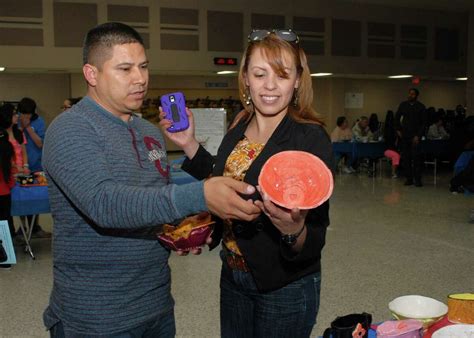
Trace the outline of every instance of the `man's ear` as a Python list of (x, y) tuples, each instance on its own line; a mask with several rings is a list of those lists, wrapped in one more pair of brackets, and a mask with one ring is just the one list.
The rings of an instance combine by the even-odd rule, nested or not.
[(83, 73), (85, 78), (87, 82), (90, 86), (95, 87), (97, 83), (97, 77), (98, 71), (97, 67), (94, 66), (90, 64), (85, 64), (83, 67)]

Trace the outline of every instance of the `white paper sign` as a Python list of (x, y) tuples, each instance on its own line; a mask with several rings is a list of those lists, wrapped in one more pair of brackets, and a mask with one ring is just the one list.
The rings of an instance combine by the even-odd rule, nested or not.
[(0, 238), (1, 244), (6, 252), (8, 258), (7, 261), (1, 262), (1, 264), (16, 264), (16, 257), (8, 224), (8, 222), (4, 220), (0, 221)]
[(346, 93), (345, 94), (345, 108), (354, 109), (359, 109), (363, 108), (363, 103), (364, 99), (363, 97), (363, 93), (358, 93), (348, 92)]
[(218, 149), (227, 130), (226, 121), (226, 110), (223, 108), (192, 108), (195, 124), (195, 136), (198, 142), (200, 142), (209, 153), (216, 156)]

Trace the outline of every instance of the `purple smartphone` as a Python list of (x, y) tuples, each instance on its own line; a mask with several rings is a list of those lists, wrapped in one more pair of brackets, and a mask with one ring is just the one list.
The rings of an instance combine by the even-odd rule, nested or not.
[(189, 123), (186, 111), (185, 102), (185, 98), (182, 92), (177, 92), (175, 93), (166, 94), (161, 96), (161, 104), (162, 110), (166, 113), (165, 118), (173, 122), (170, 128), (166, 128), (170, 132), (177, 132), (185, 130), (189, 127)]

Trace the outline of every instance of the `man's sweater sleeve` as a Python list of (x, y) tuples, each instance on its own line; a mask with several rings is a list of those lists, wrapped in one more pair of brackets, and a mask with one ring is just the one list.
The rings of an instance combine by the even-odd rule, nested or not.
[(153, 226), (172, 221), (207, 209), (205, 202), (202, 181), (180, 186), (172, 184), (158, 187), (143, 187), (127, 185), (114, 180), (105, 157), (103, 148), (94, 129), (90, 123), (74, 118), (60, 116), (49, 128), (46, 135), (43, 158), (44, 167), (51, 181), (49, 185), (55, 185), (68, 200), (70, 204), (99, 227), (108, 228), (139, 228)]

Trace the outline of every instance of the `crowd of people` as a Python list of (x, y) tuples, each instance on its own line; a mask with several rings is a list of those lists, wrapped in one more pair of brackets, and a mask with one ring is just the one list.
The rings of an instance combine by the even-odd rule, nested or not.
[[(401, 103), (396, 113), (390, 110), (386, 113), (384, 123), (380, 122), (377, 114), (371, 114), (369, 118), (362, 116), (357, 119), (351, 128), (345, 116), (338, 117), (335, 128), (331, 134), (331, 142), (384, 142), (386, 147), (384, 156), (388, 158), (392, 165), (392, 177), (397, 178), (401, 175), (406, 177), (405, 185), (414, 185), (418, 187), (422, 187), (422, 167), (424, 158), (421, 149), (420, 142), (425, 139), (430, 140), (449, 140), (449, 151), (442, 155), (453, 164), (462, 152), (472, 148), (471, 144), (474, 137), (472, 131), (474, 122), (472, 117), (466, 118), (466, 113), (464, 107), (460, 105), (448, 113), (443, 109), (436, 110), (431, 107), (426, 109), (424, 105), (418, 101), (419, 91), (415, 88), (410, 88), (407, 100)], [(348, 153), (335, 153), (335, 166), (341, 166), (341, 171), (348, 174), (356, 172), (354, 168), (359, 166), (358, 159), (353, 159)], [(369, 170), (369, 176), (376, 174)], [(345, 158), (343, 163), (340, 159)]]
[[(0, 219), (7, 220), (11, 235), (16, 244), (24, 244), (23, 235), (20, 230), (16, 231), (10, 214), (11, 202), (11, 190), (15, 183), (18, 176), (27, 175), (33, 173), (42, 171), (42, 151), (46, 128), (43, 118), (37, 114), (36, 103), (34, 100), (28, 97), (24, 97), (15, 106), (10, 103), (6, 103), (0, 106), (0, 128), (2, 143), (1, 165), (3, 174), (0, 178), (0, 194), (1, 198), (0, 205), (1, 212)], [(30, 225), (34, 217), (32, 233), (32, 238), (51, 238), (51, 233), (44, 230), (38, 223), (39, 216), (28, 215)], [(0, 268), (11, 268), (6, 264), (0, 264)]]

